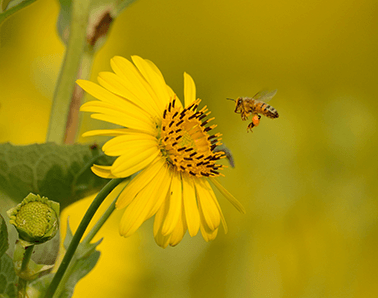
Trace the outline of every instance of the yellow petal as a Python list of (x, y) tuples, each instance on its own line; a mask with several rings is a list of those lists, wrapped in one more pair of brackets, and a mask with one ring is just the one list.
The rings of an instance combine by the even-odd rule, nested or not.
[(114, 109), (129, 111), (132, 109), (142, 115), (147, 115), (144, 109), (144, 107), (140, 108), (131, 102), (113, 93), (99, 85), (90, 81), (82, 80), (77, 80), (76, 82), (81, 88), (94, 97), (105, 103), (111, 104)]
[(212, 177), (210, 177), (210, 180), (217, 188), (230, 202), (238, 211), (244, 214), (246, 213), (245, 209), (244, 208), (240, 202), (230, 193), (226, 190), (216, 178)]
[(185, 107), (187, 107), (191, 104), (196, 100), (196, 87), (194, 82), (191, 76), (185, 72), (184, 73), (184, 93)]
[(154, 238), (156, 243), (163, 248), (167, 247), (169, 243), (170, 235), (164, 235), (161, 233), (161, 229), (163, 225), (164, 220), (169, 210), (169, 198), (170, 196), (168, 192), (166, 199), (163, 201), (162, 205), (159, 209), (155, 216), (154, 221), (154, 225), (153, 229), (154, 233)]
[(170, 96), (170, 98), (176, 98), (175, 106), (181, 108), (182, 108), (182, 104), (178, 97), (177, 96), (171, 88), (167, 85), (167, 89)]
[(93, 165), (91, 168), (92, 172), (98, 176), (104, 178), (112, 179), (113, 178), (118, 178), (112, 174), (110, 170), (111, 168), (111, 166), (107, 166)]
[(175, 228), (171, 234), (171, 236), (169, 240), (169, 245), (174, 246), (176, 246), (183, 238), (186, 232), (187, 228), (187, 227), (184, 215), (181, 212), (181, 215), (177, 223)]
[(164, 178), (165, 178), (164, 174), (165, 170), (163, 166), (159, 171), (154, 179), (152, 179), (150, 183), (138, 193), (136, 197), (126, 209), (122, 217), (120, 227), (120, 235), (127, 237), (134, 233), (141, 225), (143, 222), (149, 218), (150, 210), (154, 209), (157, 204), (159, 208), (163, 201), (159, 199), (157, 195)]
[(141, 150), (141, 148), (134, 148), (125, 153), (116, 159), (112, 166), (111, 170), (113, 175), (120, 177), (127, 177), (143, 169), (151, 163), (157, 158), (160, 153), (156, 146), (151, 148), (146, 148), (145, 150)]
[(121, 115), (114, 113), (113, 114), (115, 115), (103, 114), (91, 114), (91, 118), (111, 123), (131, 128), (132, 129), (141, 131), (141, 132), (155, 136), (157, 135), (157, 131), (156, 128), (154, 128), (148, 127), (147, 123), (144, 123), (138, 120), (136, 120), (130, 117), (130, 118), (125, 115), (126, 114)]
[(148, 219), (152, 216), (157, 213), (166, 197), (170, 188), (172, 177), (172, 172), (165, 163), (164, 165), (161, 173), (162, 179), (162, 181), (158, 190), (155, 195), (156, 197), (156, 205), (151, 209), (149, 214), (148, 215)]
[(82, 111), (102, 113), (106, 113), (107, 110), (111, 110), (125, 114), (129, 117), (135, 118), (145, 122), (154, 123), (151, 116), (146, 112), (135, 105), (131, 103), (127, 103), (123, 105), (116, 105), (108, 102), (100, 101), (89, 101), (82, 105), (80, 109)]
[(132, 60), (140, 72), (146, 80), (151, 86), (157, 96), (159, 100), (159, 106), (161, 111), (163, 111), (170, 101), (170, 97), (163, 77), (155, 71), (156, 65), (155, 68), (151, 67), (151, 61), (150, 63), (138, 56), (132, 56)]
[(206, 180), (204, 180), (204, 183), (209, 190), (209, 195), (210, 193), (211, 198), (216, 206), (219, 212), (221, 220), (225, 233), (226, 235), (228, 231), (228, 228), (222, 211), (218, 201), (208, 181)]
[(162, 112), (160, 104), (160, 101), (150, 85), (143, 77), (134, 65), (128, 60), (120, 56), (116, 56), (111, 59), (111, 66), (114, 72), (120, 77), (121, 77), (126, 88), (127, 88), (142, 102), (144, 106), (151, 106), (154, 111), (160, 116)]
[[(161, 72), (155, 64), (151, 61), (147, 59), (144, 59), (144, 60), (150, 67), (153, 70), (159, 75), (165, 83), (164, 78)], [(172, 98), (176, 97), (176, 106), (181, 107), (182, 107), (182, 105), (178, 97), (177, 96), (170, 87), (171, 86), (166, 85), (167, 90), (170, 98)]]
[(99, 136), (116, 136), (123, 135), (129, 133), (130, 129), (123, 128), (121, 129), (110, 129), (98, 130), (94, 130), (88, 131), (82, 134), (82, 137)]
[(160, 231), (167, 213), (168, 213), (169, 207), (169, 197), (170, 197), (169, 193), (166, 193), (165, 199), (164, 199), (162, 204), (155, 215), (154, 219), (154, 223), (153, 230), (154, 236), (157, 236), (158, 233), (162, 234), (161, 233)]
[(210, 232), (205, 230), (205, 229), (201, 224), (201, 233), (203, 237), (206, 242), (213, 240), (216, 238), (218, 231), (218, 229), (214, 229), (216, 230)]
[(155, 178), (157, 174), (164, 165), (164, 161), (161, 159), (157, 159), (156, 162), (151, 163), (148, 167), (139, 173), (127, 186), (124, 191), (120, 194), (116, 203), (116, 208), (121, 209), (129, 205), (139, 192)]
[(115, 137), (106, 142), (103, 146), (102, 149), (106, 155), (111, 156), (118, 156), (126, 154), (130, 151), (146, 150), (153, 147), (157, 148), (157, 141), (155, 137), (147, 134), (140, 133), (138, 134), (130, 134), (118, 136)]
[(158, 233), (158, 234), (154, 236), (155, 242), (161, 247), (165, 249), (168, 246), (170, 238), (171, 238), (171, 235), (169, 235), (165, 236), (160, 233)]
[(161, 194), (162, 198), (162, 202), (161, 206), (157, 209), (155, 213), (156, 213), (154, 221), (154, 225), (153, 229), (154, 235), (155, 237), (159, 232), (161, 235), (161, 229), (165, 218), (168, 212), (169, 208), (170, 189), (171, 187), (173, 173), (169, 168), (168, 170), (166, 166), (167, 176), (168, 176), (167, 183), (166, 187)]
[(164, 78), (161, 72), (157, 66), (150, 60), (148, 59), (144, 59), (138, 56), (134, 56), (133, 60), (135, 58), (140, 58), (145, 61), (144, 62), (148, 64), (152, 71), (153, 70), (163, 81), (164, 79)]
[(195, 184), (197, 197), (199, 208), (199, 212), (203, 217), (203, 224), (208, 226), (209, 230), (213, 231), (213, 230), (217, 229), (220, 223), (220, 214), (217, 208), (210, 195), (209, 190), (203, 182), (203, 178), (195, 178)]
[(195, 189), (193, 183), (193, 179), (189, 176), (183, 176), (183, 201), (185, 213), (186, 225), (187, 223), (189, 233), (191, 237), (195, 236), (198, 232), (200, 224), (200, 220), (198, 208), (196, 198)]
[[(130, 81), (126, 78), (117, 75), (111, 72), (100, 72), (97, 78), (99, 84), (111, 92), (128, 100), (142, 109), (148, 112), (152, 116), (157, 117), (161, 117), (158, 109), (156, 105), (154, 105), (154, 101), (147, 91), (135, 90), (135, 86), (131, 86)], [(139, 96), (135, 95), (133, 92), (139, 94)]]
[(161, 230), (163, 235), (167, 235), (171, 233), (175, 228), (181, 214), (182, 210), (182, 187), (181, 178), (178, 172), (174, 172), (173, 174), (170, 191), (169, 206), (169, 210), (165, 219)]
[(139, 130), (145, 131), (147, 132), (156, 131), (156, 124), (152, 120), (152, 118), (146, 117), (145, 113), (143, 112), (135, 106), (127, 110), (121, 110), (111, 104), (99, 101), (91, 101), (82, 105), (80, 109), (82, 111), (98, 113), (101, 114), (93, 114), (92, 116), (94, 119), (93, 115), (102, 115), (107, 116), (109, 120), (102, 120), (109, 122)]

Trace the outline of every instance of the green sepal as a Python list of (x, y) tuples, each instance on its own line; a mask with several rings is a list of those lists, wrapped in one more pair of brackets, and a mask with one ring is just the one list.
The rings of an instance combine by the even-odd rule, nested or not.
[(25, 280), (31, 281), (38, 277), (39, 274), (54, 267), (54, 265), (48, 265), (38, 264), (34, 262), (34, 261), (30, 259), (28, 263), (26, 270), (21, 271), (21, 267), (24, 256), (26, 243), (24, 242), (18, 241), (16, 244), (16, 248), (14, 254), (13, 261), (16, 274), (21, 278)]

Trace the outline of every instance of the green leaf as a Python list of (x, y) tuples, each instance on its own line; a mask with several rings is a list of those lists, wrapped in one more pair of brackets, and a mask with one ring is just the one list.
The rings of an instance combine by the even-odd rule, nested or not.
[(67, 250), (70, 243), (71, 243), (73, 236), (73, 234), (69, 224), (69, 218), (67, 218), (67, 225), (66, 232), (66, 236), (63, 243), (64, 248)]
[[(85, 243), (81, 242), (78, 247), (75, 253), (75, 257), (76, 259), (81, 258), (88, 256), (94, 252), (96, 247), (102, 242), (101, 238), (98, 242), (92, 244), (88, 243)], [(73, 236), (73, 234), (70, 228), (69, 221), (67, 218), (67, 230), (65, 239), (63, 244), (65, 249), (67, 250), (72, 240)]]
[(28, 297), (44, 297), (47, 289), (52, 280), (54, 276), (55, 275), (50, 273), (50, 274), (45, 275), (29, 283), (27, 287), (27, 293)]
[(18, 11), (23, 8), (31, 4), (37, 0), (11, 0), (9, 1), (0, 1), (0, 27), (2, 22), (10, 16)]
[(31, 192), (44, 196), (51, 200), (59, 202), (62, 209), (84, 197), (99, 191), (108, 181), (93, 174), (90, 169), (93, 163), (100, 164), (111, 164), (114, 159), (104, 155), (97, 145), (84, 145), (80, 144), (70, 145), (58, 145), (54, 143), (36, 144), (24, 146), (17, 146), (8, 143), (4, 144), (0, 144), (0, 195), (4, 194), (16, 203), (18, 203)]
[[(58, 290), (54, 295), (54, 298), (63, 298), (72, 297), (76, 284), (93, 269), (97, 262), (100, 256), (100, 251), (95, 251), (85, 258), (82, 258), (78, 260), (73, 260), (73, 266), (68, 279), (63, 283), (61, 283), (62, 287), (61, 291)], [(47, 289), (51, 282), (54, 276), (53, 274), (49, 274), (33, 281), (28, 285), (27, 294), (31, 297), (43, 297), (46, 293)]]
[(18, 239), (18, 233), (14, 226), (9, 223), (9, 218), (6, 211), (15, 206), (16, 205), (14, 201), (7, 196), (6, 194), (0, 193), (0, 215), (2, 216), (7, 227), (8, 235), (8, 241), (9, 245), (8, 247), (7, 254), (11, 257), (13, 257), (13, 253), (15, 244), (17, 239)]
[(9, 246), (8, 239), (8, 235), (7, 226), (4, 219), (0, 213), (0, 257), (6, 252)]
[(74, 290), (74, 288), (80, 279), (87, 275), (95, 266), (100, 256), (100, 251), (95, 251), (91, 253), (91, 254), (76, 261), (75, 261), (72, 269), (72, 273), (69, 276), (68, 280), (64, 283), (61, 283), (64, 287), (62, 291), (63, 292), (57, 291), (58, 295), (57, 297), (61, 298), (72, 297)]
[(17, 297), (17, 290), (16, 285), (17, 279), (11, 258), (6, 254), (3, 254), (1, 258), (0, 259), (0, 297), (4, 297), (15, 298)]

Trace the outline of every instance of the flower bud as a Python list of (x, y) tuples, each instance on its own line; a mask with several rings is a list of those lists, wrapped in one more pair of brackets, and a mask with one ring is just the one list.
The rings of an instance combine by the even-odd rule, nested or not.
[(57, 233), (59, 226), (59, 203), (51, 201), (44, 197), (30, 193), (22, 202), (13, 208), (7, 211), (7, 213), (10, 219), (10, 223), (15, 226), (19, 234), (19, 238), (32, 244), (41, 244), (53, 238)]

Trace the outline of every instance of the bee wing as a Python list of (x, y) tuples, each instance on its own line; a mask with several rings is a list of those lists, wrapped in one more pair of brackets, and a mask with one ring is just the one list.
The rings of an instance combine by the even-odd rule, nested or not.
[(273, 98), (277, 92), (277, 90), (270, 91), (264, 90), (259, 92), (253, 96), (253, 99), (266, 102)]

